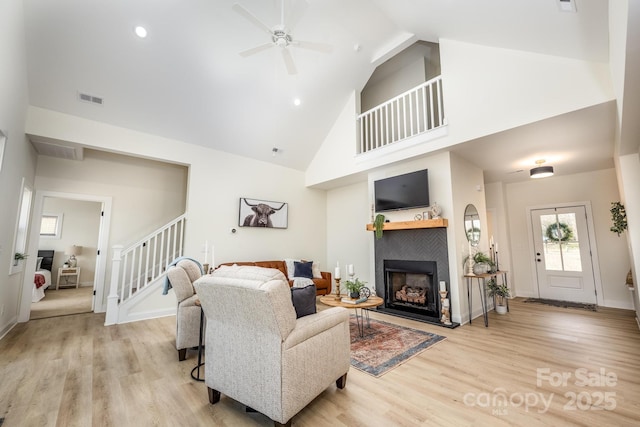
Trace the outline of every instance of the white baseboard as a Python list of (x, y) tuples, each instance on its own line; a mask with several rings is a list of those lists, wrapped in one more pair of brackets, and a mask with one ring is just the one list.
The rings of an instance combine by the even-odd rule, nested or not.
[(13, 317), (15, 318), (10, 319), (9, 323), (3, 327), (0, 331), (0, 340), (4, 338), (17, 324), (17, 318)]

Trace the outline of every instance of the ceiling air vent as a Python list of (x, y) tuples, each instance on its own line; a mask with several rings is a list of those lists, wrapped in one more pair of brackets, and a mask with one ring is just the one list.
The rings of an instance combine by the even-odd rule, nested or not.
[(80, 102), (81, 101), (91, 103), (99, 105), (103, 105), (103, 98), (84, 93), (79, 92), (78, 94)]
[(571, 12), (576, 13), (577, 11), (576, 7), (575, 0), (557, 0), (557, 1), (560, 11), (565, 12)]

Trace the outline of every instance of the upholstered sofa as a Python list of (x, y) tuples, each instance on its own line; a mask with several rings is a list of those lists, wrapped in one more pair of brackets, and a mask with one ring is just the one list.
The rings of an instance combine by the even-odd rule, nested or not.
[(275, 425), (291, 425), (291, 418), (335, 382), (338, 388), (344, 388), (350, 364), (349, 311), (338, 306), (298, 318), (292, 302), (291, 290), (283, 273), (277, 270), (250, 266), (221, 266), (212, 273), (197, 280), (194, 284), (207, 320), (205, 348), (205, 380), (208, 390), (210, 403), (215, 404), (223, 394), (272, 419)]
[[(283, 273), (289, 284), (289, 286), (294, 286), (293, 273), (289, 271), (287, 264), (292, 265), (294, 260), (283, 260), (281, 261), (267, 261), (245, 262), (238, 262), (224, 263), (220, 265), (230, 266), (235, 264), (241, 266), (253, 266), (278, 269)], [(332, 285), (332, 276), (330, 272), (324, 272), (316, 271), (320, 274), (315, 274), (322, 277), (315, 277), (312, 279), (316, 287), (316, 295), (326, 295), (331, 293)]]

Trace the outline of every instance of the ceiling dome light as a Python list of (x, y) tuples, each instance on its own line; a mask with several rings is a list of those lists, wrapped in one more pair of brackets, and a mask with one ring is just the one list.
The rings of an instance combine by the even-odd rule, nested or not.
[(530, 177), (535, 179), (549, 177), (554, 174), (554, 168), (551, 166), (540, 166), (546, 161), (543, 159), (535, 161), (537, 167), (530, 169)]
[(147, 36), (147, 31), (144, 27), (140, 26), (136, 26), (134, 30), (135, 34), (140, 38), (146, 38)]

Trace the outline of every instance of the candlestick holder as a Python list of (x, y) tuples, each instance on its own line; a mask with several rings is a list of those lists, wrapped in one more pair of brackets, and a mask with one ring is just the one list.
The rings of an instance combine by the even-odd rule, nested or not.
[(335, 300), (341, 300), (341, 296), (340, 283), (341, 279), (339, 278), (335, 278), (336, 285), (335, 294)]
[(204, 274), (208, 274), (209, 272), (209, 264), (207, 263), (203, 263), (205, 264), (202, 264)]
[(470, 257), (467, 261), (467, 270), (466, 275), (470, 276), (474, 276), (475, 275), (473, 271), (473, 261)]
[(448, 291), (439, 291), (439, 292), (441, 299), (441, 312), (442, 316), (440, 320), (442, 324), (448, 325), (452, 325), (452, 322), (450, 320), (450, 308), (449, 299), (445, 297), (448, 295)]

